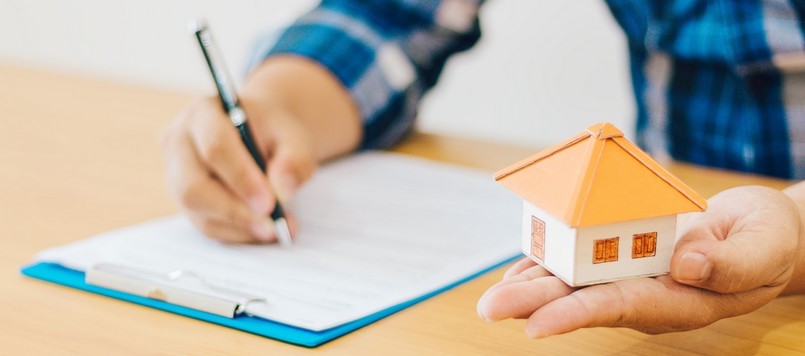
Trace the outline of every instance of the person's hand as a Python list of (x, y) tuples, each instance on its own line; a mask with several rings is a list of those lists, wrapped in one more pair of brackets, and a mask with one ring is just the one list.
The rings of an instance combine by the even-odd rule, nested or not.
[(162, 144), (167, 167), (167, 178), (169, 190), (191, 220), (205, 235), (226, 242), (240, 243), (257, 242), (270, 242), (276, 240), (273, 224), (268, 217), (277, 200), (287, 202), (301, 184), (309, 178), (320, 161), (351, 151), (359, 144), (361, 127), (357, 111), (347, 92), (331, 74), (317, 64), (300, 58), (278, 56), (267, 60), (252, 73), (239, 97), (255, 140), (267, 163), (268, 176), (261, 172), (246, 148), (217, 97), (204, 98), (193, 103), (163, 133)]
[(227, 242), (270, 242), (276, 239), (272, 221), (267, 217), (273, 209), (276, 200), (287, 201), (297, 189), (313, 172), (317, 164), (309, 132), (299, 124), (299, 120), (281, 107), (272, 107), (256, 99), (242, 94), (240, 99), (249, 119), (248, 123), (260, 150), (267, 161), (268, 177), (261, 171), (247, 150), (238, 132), (223, 109), (219, 98), (213, 97), (198, 100), (185, 110), (171, 126), (164, 132), (162, 141), (167, 165), (167, 177), (169, 188), (192, 222), (207, 236)]
[(604, 326), (609, 327), (627, 327), (648, 333), (658, 333), (689, 330), (705, 326), (721, 319), (751, 312), (766, 304), (780, 294), (792, 278), (800, 253), (800, 219), (797, 207), (788, 196), (777, 190), (759, 187), (741, 187), (725, 191), (711, 198), (706, 212), (684, 215), (679, 223), (678, 240), (671, 262), (671, 274), (652, 278), (638, 278), (573, 289), (527, 258), (518, 262), (507, 271), (503, 280), (487, 290), (478, 303), (478, 313), (484, 319), (490, 321), (512, 318), (528, 319), (525, 328), (527, 335), (533, 338), (565, 333), (581, 328)]

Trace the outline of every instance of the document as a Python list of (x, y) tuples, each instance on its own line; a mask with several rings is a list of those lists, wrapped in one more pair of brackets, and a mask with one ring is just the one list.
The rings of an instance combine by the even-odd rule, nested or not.
[(37, 257), (37, 261), (55, 263), (84, 272), (99, 263), (119, 265), (164, 274), (179, 270), (202, 276), (209, 284), (261, 297), (265, 301), (247, 304), (246, 312), (250, 315), (313, 331), (326, 330), (416, 298), (451, 284), (519, 254), (521, 200), (493, 182), (491, 174), (396, 154), (369, 152), (338, 160), (323, 166), (288, 205), (287, 210), (297, 219), (299, 227), (294, 244), (284, 248), (277, 245), (237, 245), (221, 243), (202, 235), (182, 216), (169, 217), (114, 231), (42, 252)]

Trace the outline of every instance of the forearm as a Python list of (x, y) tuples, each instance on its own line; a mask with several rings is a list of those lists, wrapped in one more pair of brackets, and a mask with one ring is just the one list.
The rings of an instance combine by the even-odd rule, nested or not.
[(268, 58), (251, 73), (242, 94), (257, 100), (265, 101), (268, 108), (280, 108), (287, 111), (300, 121), (310, 134), (317, 159), (321, 161), (353, 151), (359, 146), (362, 133), (361, 121), (355, 104), (348, 92), (330, 72), (318, 64), (305, 58), (288, 55), (279, 55)]
[[(306, 125), (316, 130), (316, 136), (329, 141), (315, 143), (318, 157), (324, 159), (358, 148), (365, 149), (388, 148), (398, 142), (412, 129), (417, 113), (417, 104), (424, 94), (435, 84), (448, 58), (454, 53), (468, 49), (480, 39), (480, 28), (477, 15), (481, 0), (465, 1), (459, 3), (444, 1), (416, 2), (403, 0), (331, 0), (323, 1), (281, 32), (273, 31), (257, 43), (251, 64), (262, 63), (252, 78), (273, 77), (297, 86), (295, 92), (301, 92), (303, 97), (316, 97), (317, 104), (295, 103), (295, 110), (303, 114)], [(313, 64), (314, 72), (324, 73), (323, 78), (333, 84), (329, 93), (321, 87), (302, 82), (294, 70), (268, 70), (290, 58), (298, 64)], [(349, 117), (359, 118), (360, 127), (356, 127)], [(353, 104), (330, 105), (337, 101)], [(346, 122), (351, 125), (348, 130), (342, 125)], [(302, 62), (303, 58), (312, 62)]]
[(782, 294), (805, 294), (805, 180), (783, 190), (783, 192), (791, 198), (798, 208), (800, 220), (799, 241), (798, 249), (796, 254), (797, 258), (795, 262), (795, 268), (793, 277)]

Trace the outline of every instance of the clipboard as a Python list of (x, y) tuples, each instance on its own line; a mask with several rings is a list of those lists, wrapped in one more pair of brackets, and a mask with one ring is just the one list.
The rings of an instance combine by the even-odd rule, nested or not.
[[(514, 260), (518, 258), (518, 254), (443, 287), (359, 319), (323, 331), (312, 331), (244, 314), (245, 305), (259, 300), (247, 294), (206, 284), (202, 277), (183, 271), (172, 276), (165, 276), (165, 280), (155, 284), (153, 279), (139, 278), (143, 271), (127, 271), (119, 266), (97, 266), (87, 273), (65, 267), (59, 264), (44, 262), (26, 266), (21, 269), (21, 273), (29, 277), (145, 306), (243, 331), (296, 345), (312, 348), (342, 336), (455, 287)], [(193, 291), (168, 283), (189, 276), (203, 287), (207, 286), (208, 292)], [(88, 275), (93, 283), (88, 283)]]
[[(241, 279), (242, 275), (214, 276), (218, 269), (210, 269), (209, 262), (215, 259), (242, 258), (241, 248), (227, 247), (203, 237), (184, 216), (167, 217), (111, 231), (40, 252), (35, 262), (21, 269), (26, 276), (213, 323), (300, 346), (315, 347), (365, 326), (456, 286), (513, 260), (520, 255), (519, 224), (521, 201), (490, 182), (484, 173), (393, 154), (363, 153), (325, 165), (298, 193), (296, 202), (297, 220), (310, 228), (304, 240), (308, 248), (297, 251), (297, 257), (267, 248), (249, 252), (259, 263), (245, 259), (244, 265), (263, 266), (267, 259), (275, 269), (290, 265), (299, 258), (310, 261), (341, 252), (339, 273), (359, 275), (367, 272), (368, 291), (374, 289), (383, 301), (345, 317), (329, 315), (329, 319), (316, 320), (318, 314), (304, 314), (307, 309), (276, 309), (284, 312), (270, 313), (272, 305), (300, 306), (286, 301), (303, 296), (315, 301), (319, 294), (310, 295), (311, 288), (294, 289), (293, 279), (262, 287)], [(441, 273), (438, 278), (422, 277), (427, 271), (412, 268), (413, 274), (400, 274), (416, 284), (410, 290), (399, 287), (385, 294), (373, 281), (384, 276), (371, 273), (394, 273), (388, 269), (372, 269), (378, 261), (364, 258), (362, 263), (342, 263), (357, 256), (397, 256), (401, 250), (393, 248), (400, 239), (416, 242), (404, 248), (407, 254), (427, 247), (431, 253), (423, 254)], [(323, 264), (310, 268), (296, 278), (313, 278), (333, 269)], [(327, 283), (313, 286), (315, 293), (328, 290)], [(193, 246), (191, 256), (183, 256), (177, 251)], [(462, 207), (454, 214), (443, 214), (447, 207)], [(445, 226), (457, 226), (462, 229), (450, 228), (450, 235), (439, 229)], [(468, 251), (450, 247), (460, 242)], [(338, 215), (330, 212), (331, 206), (339, 206)], [(406, 258), (399, 261), (404, 266), (414, 262)], [(250, 295), (245, 292), (257, 293), (269, 302)], [(232, 273), (244, 273), (243, 269), (227, 269)], [(355, 231), (351, 226), (372, 227)], [(318, 309), (328, 310), (329, 305), (323, 303)], [(350, 299), (350, 293), (342, 293), (341, 298)], [(394, 182), (396, 189), (388, 189), (389, 182)], [(125, 269), (120, 266), (134, 266), (137, 270)], [(264, 317), (250, 316), (249, 310)], [(411, 219), (417, 219), (419, 224), (410, 224)], [(472, 199), (467, 199), (467, 192), (472, 192)], [(445, 188), (444, 181), (454, 182)], [(342, 281), (336, 277), (325, 281)], [(174, 236), (170, 240), (159, 236)], [(117, 265), (102, 266), (111, 262)]]

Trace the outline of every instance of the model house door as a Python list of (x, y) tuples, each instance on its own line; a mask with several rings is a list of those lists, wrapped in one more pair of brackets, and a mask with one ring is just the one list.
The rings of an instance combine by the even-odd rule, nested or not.
[(545, 223), (541, 220), (532, 215), (531, 226), (531, 251), (532, 257), (536, 258), (541, 261), (544, 261), (544, 252), (545, 230)]

